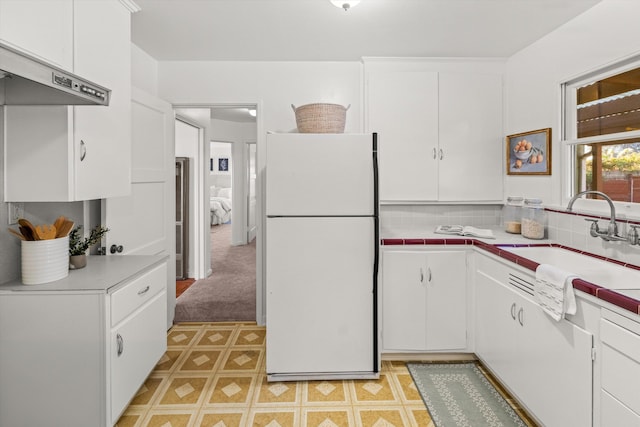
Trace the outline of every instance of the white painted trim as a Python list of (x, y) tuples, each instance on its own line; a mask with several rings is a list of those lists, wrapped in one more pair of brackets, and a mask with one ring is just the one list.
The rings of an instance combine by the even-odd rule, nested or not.
[(606, 142), (620, 140), (632, 139), (636, 139), (640, 137), (640, 130), (633, 131), (621, 132), (603, 135), (597, 135), (593, 136), (574, 139), (568, 139), (561, 141), (564, 145), (575, 145), (588, 144), (602, 142)]
[(205, 221), (208, 225), (208, 207), (204, 203), (205, 198), (204, 187), (208, 190), (208, 186), (202, 185), (205, 181), (205, 171), (208, 175), (208, 168), (203, 168), (204, 151), (205, 129), (199, 124), (193, 120), (180, 114), (176, 114), (175, 119), (198, 129), (198, 138), (197, 155), (190, 166), (193, 170), (194, 182), (190, 182), (194, 189), (194, 199), (191, 203), (193, 209), (194, 219), (190, 226), (190, 237), (193, 241), (194, 250), (191, 257), (193, 260), (193, 275), (195, 279), (203, 279), (207, 277), (206, 263), (204, 261), (204, 254), (208, 255), (207, 248), (208, 239), (204, 236), (208, 234), (202, 232), (209, 229), (205, 226)]
[(122, 5), (128, 10), (132, 13), (135, 13), (140, 11), (143, 9), (133, 0), (119, 0)]
[(264, 156), (266, 139), (266, 135), (264, 125), (264, 104), (262, 100), (256, 102), (257, 110), (256, 131), (257, 135), (256, 146), (256, 228), (256, 322), (260, 325), (266, 325), (265, 272), (265, 241), (266, 217), (264, 207), (265, 203), (265, 185), (263, 181), (264, 169)]

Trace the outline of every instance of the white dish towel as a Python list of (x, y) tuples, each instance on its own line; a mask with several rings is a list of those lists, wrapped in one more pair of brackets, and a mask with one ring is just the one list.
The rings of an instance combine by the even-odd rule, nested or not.
[(564, 318), (565, 314), (575, 314), (577, 307), (573, 288), (572, 281), (577, 275), (564, 271), (552, 265), (546, 264), (540, 264), (536, 270), (536, 279), (534, 289), (534, 294), (539, 304), (544, 311), (555, 320), (559, 321)]

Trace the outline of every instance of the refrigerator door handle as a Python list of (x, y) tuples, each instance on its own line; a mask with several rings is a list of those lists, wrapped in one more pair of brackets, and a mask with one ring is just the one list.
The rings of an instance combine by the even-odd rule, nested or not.
[(379, 176), (377, 151), (378, 143), (378, 134), (373, 132), (372, 137), (373, 187), (373, 199), (374, 239), (373, 291), (373, 341), (373, 372), (379, 372), (379, 366), (378, 319), (378, 286), (380, 242), (379, 229), (379, 191), (378, 182)]

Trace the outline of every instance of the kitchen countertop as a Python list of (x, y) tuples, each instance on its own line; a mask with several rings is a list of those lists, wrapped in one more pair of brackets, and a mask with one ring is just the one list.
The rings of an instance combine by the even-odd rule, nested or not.
[[(469, 245), (488, 252), (535, 272), (539, 263), (500, 248), (506, 246), (534, 246), (538, 245), (559, 247), (579, 253), (587, 256), (591, 256), (628, 268), (638, 271), (640, 279), (640, 266), (628, 264), (612, 259), (605, 258), (558, 244), (548, 239), (531, 239), (525, 238), (520, 235), (507, 233), (501, 227), (489, 227), (493, 232), (495, 239), (486, 239), (469, 236), (447, 235), (434, 233), (435, 225), (422, 230), (397, 228), (390, 232), (386, 230), (381, 230), (381, 247), (390, 246), (423, 245)], [(594, 283), (589, 282), (580, 278), (575, 278), (572, 282), (574, 289), (586, 293), (624, 309), (640, 316), (640, 289), (630, 289), (606, 288)]]
[(0, 292), (49, 291), (92, 291), (107, 292), (112, 288), (135, 275), (139, 272), (160, 263), (169, 257), (165, 255), (115, 255), (113, 256), (87, 256), (87, 267), (76, 270), (70, 270), (68, 276), (59, 280), (47, 283), (35, 285), (24, 285), (21, 281), (17, 280), (0, 285)]
[[(411, 242), (415, 240), (426, 239), (430, 241), (437, 240), (450, 240), (452, 244), (465, 244), (463, 240), (473, 240), (495, 245), (502, 244), (548, 244), (552, 242), (548, 239), (529, 239), (524, 237), (519, 234), (513, 234), (505, 232), (503, 228), (498, 226), (490, 227), (484, 227), (478, 226), (475, 228), (489, 229), (493, 232), (495, 239), (480, 238), (473, 236), (463, 236), (434, 233), (436, 226), (425, 226), (424, 229), (419, 230), (414, 227), (408, 228), (396, 227), (392, 230), (386, 230), (382, 229), (380, 233), (381, 239), (386, 240), (402, 239)], [(413, 243), (404, 243), (407, 244), (420, 244), (417, 242)]]

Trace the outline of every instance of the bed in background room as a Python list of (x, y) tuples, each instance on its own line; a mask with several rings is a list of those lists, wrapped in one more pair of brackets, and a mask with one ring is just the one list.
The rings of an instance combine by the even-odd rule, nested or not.
[(211, 225), (215, 225), (227, 223), (231, 221), (232, 195), (231, 188), (210, 186), (210, 203)]

